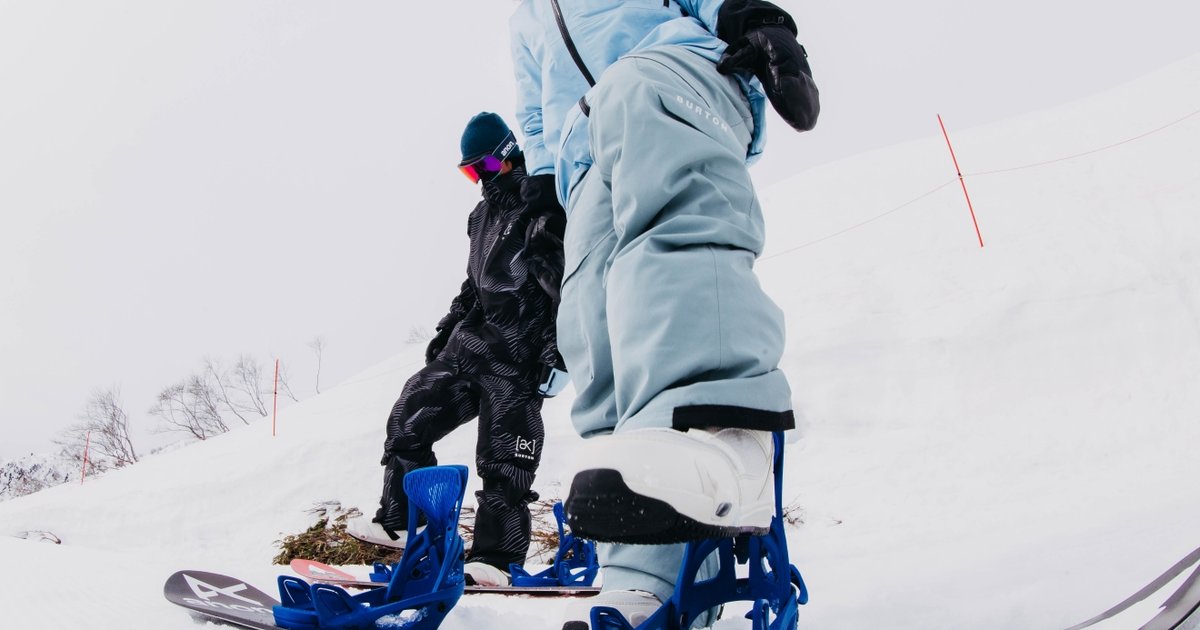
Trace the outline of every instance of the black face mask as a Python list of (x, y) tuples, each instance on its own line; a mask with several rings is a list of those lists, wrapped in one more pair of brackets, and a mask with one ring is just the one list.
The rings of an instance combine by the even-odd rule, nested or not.
[(499, 175), (488, 181), (483, 181), (482, 185), (486, 195), (489, 190), (507, 192), (519, 192), (521, 175), (524, 175), (524, 168), (519, 166), (514, 166), (508, 173)]

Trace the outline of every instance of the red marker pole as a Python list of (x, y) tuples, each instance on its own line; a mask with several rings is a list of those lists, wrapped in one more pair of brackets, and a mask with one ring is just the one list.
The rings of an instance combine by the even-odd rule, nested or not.
[(949, 149), (955, 169), (965, 197), (977, 235), (980, 247), (984, 247), (984, 244), (979, 227), (961, 170), (958, 163), (944, 124), (939, 113), (938, 116), (938, 121)]
[(279, 371), (280, 363), (279, 359), (276, 358), (275, 367), (273, 403), (272, 428), (272, 436), (276, 436), (276, 423), (278, 404), (278, 393)]
[(81, 486), (84, 482), (86, 473), (86, 469), (88, 462), (88, 457), (90, 446), (90, 431), (88, 431), (86, 435), (85, 448), (83, 455), (83, 463), (81, 471)]

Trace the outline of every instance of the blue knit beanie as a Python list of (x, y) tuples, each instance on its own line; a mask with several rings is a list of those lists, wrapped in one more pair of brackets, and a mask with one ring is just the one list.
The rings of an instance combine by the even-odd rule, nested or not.
[[(460, 144), (463, 165), (488, 154), (494, 154), (501, 159), (507, 159), (511, 153), (519, 153), (519, 149), (509, 128), (500, 116), (494, 113), (484, 112), (473, 117), (468, 123), (463, 133)], [(505, 139), (512, 137), (512, 146), (508, 147)]]

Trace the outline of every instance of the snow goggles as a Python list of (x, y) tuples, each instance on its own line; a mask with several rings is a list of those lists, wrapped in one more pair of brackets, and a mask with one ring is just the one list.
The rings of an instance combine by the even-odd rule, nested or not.
[(478, 159), (467, 164), (460, 164), (458, 168), (472, 183), (477, 183), (481, 180), (489, 181), (497, 176), (503, 168), (503, 161), (492, 155), (486, 155)]
[(500, 174), (504, 161), (515, 149), (517, 145), (514, 134), (510, 131), (502, 141), (493, 151), (480, 157), (459, 164), (458, 168), (473, 184), (482, 181), (490, 181)]

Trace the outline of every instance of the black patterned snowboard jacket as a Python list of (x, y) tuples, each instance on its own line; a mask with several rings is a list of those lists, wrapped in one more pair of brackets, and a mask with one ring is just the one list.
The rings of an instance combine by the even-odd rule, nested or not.
[(558, 289), (563, 273), (562, 240), (565, 216), (560, 209), (549, 211), (528, 208), (520, 199), (520, 185), (527, 175), (520, 165), (508, 175), (483, 185), (484, 198), (469, 215), (467, 232), (470, 240), (467, 276), (447, 315), (437, 324), (437, 331), (456, 326), (443, 352), (454, 352), (461, 359), (477, 359), (479, 371), (505, 376), (537, 378), (543, 365), (563, 367), (557, 348), (555, 329)]

